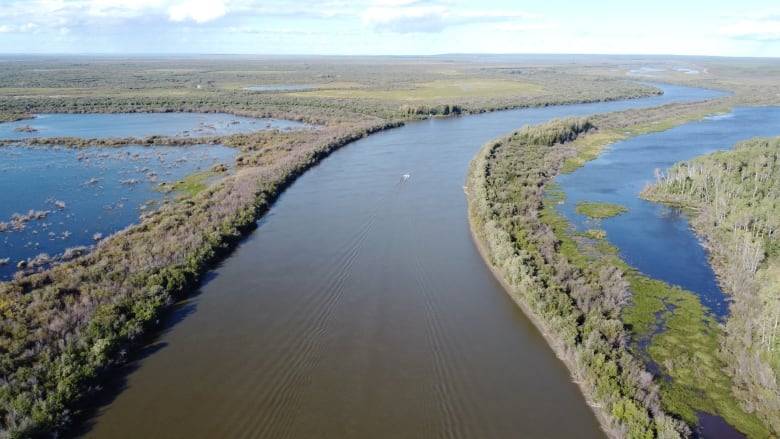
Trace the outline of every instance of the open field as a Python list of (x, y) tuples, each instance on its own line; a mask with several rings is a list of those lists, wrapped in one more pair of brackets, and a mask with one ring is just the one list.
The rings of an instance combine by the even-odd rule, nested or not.
[(370, 99), (404, 101), (415, 101), (453, 99), (465, 97), (491, 97), (509, 94), (520, 95), (536, 93), (540, 92), (544, 89), (541, 85), (496, 79), (487, 79), (468, 78), (462, 79), (437, 80), (429, 82), (415, 84), (413, 89), (405, 90), (400, 89), (390, 91), (380, 90), (376, 91), (358, 90), (326, 90), (301, 93), (295, 93), (296, 96), (311, 96), (329, 98), (343, 98), (352, 97), (360, 99)]

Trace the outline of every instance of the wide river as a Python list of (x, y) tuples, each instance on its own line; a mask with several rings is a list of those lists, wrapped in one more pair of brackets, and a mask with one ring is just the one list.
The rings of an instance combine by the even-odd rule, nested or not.
[[(465, 437), (604, 437), (596, 420), (567, 371), (534, 328), (512, 302), (480, 258), (469, 233), (463, 185), (468, 164), (484, 142), (522, 126), (552, 119), (719, 96), (719, 92), (663, 85), (665, 95), (641, 100), (518, 110), (420, 122), (370, 136), (340, 150), (301, 177), (282, 196), (253, 233), (213, 273), (197, 295), (177, 307), (159, 338), (111, 384), (110, 395), (84, 430), (88, 437), (262, 437), (266, 438)], [(407, 171), (412, 176), (404, 183), (399, 178)]]

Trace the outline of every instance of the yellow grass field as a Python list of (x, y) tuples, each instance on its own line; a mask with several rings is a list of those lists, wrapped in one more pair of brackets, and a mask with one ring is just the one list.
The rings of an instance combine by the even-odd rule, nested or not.
[(383, 90), (355, 89), (329, 89), (303, 92), (289, 93), (292, 95), (304, 97), (373, 99), (400, 101), (424, 101), (467, 97), (474, 96), (496, 96), (529, 94), (543, 91), (545, 87), (535, 84), (496, 79), (443, 79), (429, 82), (416, 84), (413, 89)]

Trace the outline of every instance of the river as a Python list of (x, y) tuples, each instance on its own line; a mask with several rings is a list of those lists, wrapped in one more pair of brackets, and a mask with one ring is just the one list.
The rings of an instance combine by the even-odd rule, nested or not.
[(211, 275), (198, 294), (177, 306), (159, 337), (109, 385), (107, 400), (84, 428), (86, 437), (259, 437), (276, 438), (453, 437), (604, 437), (596, 420), (567, 371), (484, 265), (470, 237), (463, 188), (467, 165), (484, 142), (520, 127), (556, 118), (719, 96), (719, 92), (663, 85), (665, 95), (641, 100), (518, 110), (425, 121), (370, 136), (343, 148), (301, 177), (280, 198), (253, 233)]

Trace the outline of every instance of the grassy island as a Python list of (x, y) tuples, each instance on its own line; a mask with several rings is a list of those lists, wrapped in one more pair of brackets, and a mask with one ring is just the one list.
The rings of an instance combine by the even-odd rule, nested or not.
[(594, 202), (582, 201), (577, 203), (575, 211), (579, 214), (586, 216), (593, 219), (602, 219), (617, 216), (628, 211), (627, 207), (612, 203), (600, 203)]

